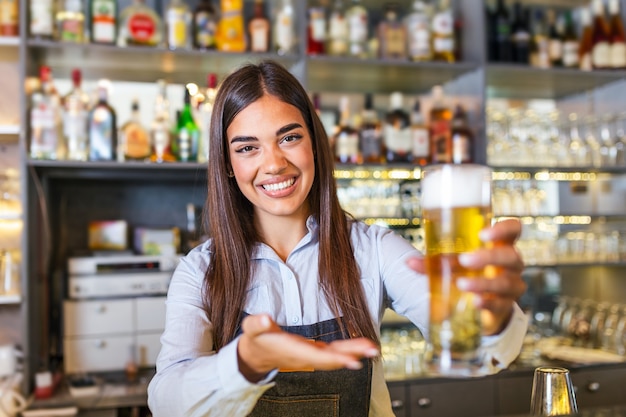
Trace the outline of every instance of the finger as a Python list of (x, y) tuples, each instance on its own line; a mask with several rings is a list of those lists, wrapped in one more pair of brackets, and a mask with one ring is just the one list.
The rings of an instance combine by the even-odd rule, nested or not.
[(406, 263), (408, 267), (412, 269), (416, 272), (421, 274), (425, 274), (425, 269), (424, 258), (415, 256), (408, 259)]
[(510, 245), (505, 245), (503, 246), (499, 246), (489, 249), (482, 249), (469, 253), (464, 253), (459, 256), (459, 261), (464, 268), (477, 269), (483, 268), (489, 265), (500, 267), (520, 273), (524, 270), (524, 263), (519, 253), (515, 247)]
[(366, 338), (355, 338), (357, 339), (340, 340), (329, 343), (328, 348), (336, 352), (344, 354), (353, 355), (359, 357), (365, 357), (370, 358), (378, 356), (380, 352), (374, 343), (370, 340)]
[(482, 230), (480, 236), (484, 242), (502, 242), (513, 243), (519, 238), (522, 229), (521, 222), (516, 219), (506, 219), (497, 222), (490, 227)]
[(272, 321), (267, 314), (259, 314), (257, 315), (251, 315), (244, 318), (242, 322), (242, 331), (247, 335), (253, 337), (269, 331), (272, 329)]
[(457, 286), (460, 290), (495, 296), (494, 298), (500, 297), (515, 300), (522, 296), (526, 290), (526, 282), (519, 276), (505, 271), (496, 277), (487, 279), (477, 278), (468, 279), (464, 278), (457, 279)]

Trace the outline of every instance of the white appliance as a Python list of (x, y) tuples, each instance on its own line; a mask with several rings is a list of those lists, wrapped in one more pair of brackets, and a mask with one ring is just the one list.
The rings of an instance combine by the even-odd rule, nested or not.
[(110, 256), (71, 257), (68, 261), (68, 298), (79, 299), (152, 295), (166, 294), (171, 275), (182, 255), (117, 255)]

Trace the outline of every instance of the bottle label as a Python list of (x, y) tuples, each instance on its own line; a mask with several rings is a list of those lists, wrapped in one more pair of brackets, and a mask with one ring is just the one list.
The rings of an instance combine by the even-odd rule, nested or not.
[(592, 58), (591, 53), (587, 52), (580, 57), (580, 61), (579, 68), (584, 71), (591, 71), (593, 68)]
[(451, 12), (443, 12), (435, 15), (432, 22), (432, 29), (434, 33), (440, 36), (452, 36), (454, 31), (454, 24), (453, 17)]
[(198, 47), (203, 48), (211, 48), (215, 46), (216, 42), (216, 30), (217, 28), (215, 20), (211, 14), (207, 12), (200, 12), (195, 15), (195, 40)]
[(94, 0), (92, 7), (93, 12), (92, 21), (92, 36), (94, 42), (111, 43), (115, 42), (115, 3), (108, 0)]
[(594, 45), (592, 52), (592, 63), (595, 68), (607, 68), (611, 66), (611, 50), (609, 42), (599, 42)]
[(368, 17), (366, 13), (363, 8), (363, 10), (356, 10), (354, 14), (351, 14), (348, 20), (349, 32), (349, 41), (355, 43), (363, 43), (367, 41), (368, 35)]
[(610, 49), (611, 61), (611, 68), (622, 68), (626, 67), (626, 43), (622, 42), (616, 42), (611, 45)]
[(37, 158), (48, 158), (52, 155), (56, 155), (56, 151), (59, 141), (56, 128), (55, 130), (56, 120), (55, 113), (52, 107), (44, 103), (41, 103), (31, 110), (31, 128), (32, 134), (30, 148), (31, 156)]
[(34, 0), (30, 2), (30, 34), (36, 36), (51, 36), (53, 32), (53, 4), (52, 0)]
[(563, 56), (563, 43), (559, 40), (551, 39), (548, 44), (549, 56), (551, 61), (557, 61), (562, 60)]
[[(0, 4), (0, 24), (3, 26), (11, 26), (16, 27), (18, 23), (18, 11), (17, 0), (3, 0)], [(17, 33), (14, 34), (17, 35)]]
[(168, 46), (172, 48), (183, 48), (187, 46), (187, 32), (187, 14), (184, 8), (170, 8), (167, 12), (168, 36)]
[(410, 128), (398, 128), (387, 123), (384, 128), (384, 142), (387, 149), (395, 153), (406, 155), (412, 153), (413, 141), (412, 134)]
[(566, 41), (563, 45), (563, 65), (566, 67), (577, 67), (579, 64), (579, 43), (576, 41)]
[(130, 124), (124, 131), (125, 140), (124, 143), (124, 154), (129, 159), (136, 159), (147, 158), (150, 154), (150, 142), (148, 134), (141, 126), (134, 124)]
[(454, 50), (454, 39), (452, 38), (445, 38), (435, 37), (433, 41), (433, 48), (435, 52), (453, 52)]
[(375, 128), (366, 128), (360, 131), (361, 139), (361, 149), (363, 156), (364, 160), (373, 159), (379, 159), (381, 155), (382, 136), (380, 130)]
[(411, 129), (413, 148), (412, 147), (413, 156), (416, 158), (428, 158), (430, 155), (430, 148), (429, 133), (427, 129), (423, 127), (415, 127)]
[(129, 38), (134, 42), (142, 44), (150, 43), (151, 42), (156, 31), (156, 25), (151, 16), (141, 13), (137, 13), (128, 18), (128, 24)]
[(89, 157), (90, 160), (113, 160), (114, 152), (113, 136), (115, 127), (113, 125), (113, 120), (108, 109), (100, 108), (96, 108), (93, 112), (92, 119), (90, 124), (89, 135), (90, 144)]
[(401, 28), (387, 27), (384, 33), (385, 49), (384, 55), (389, 56), (405, 56), (405, 31)]
[(422, 59), (430, 59), (431, 53), (431, 37), (428, 19), (427, 16), (418, 15), (412, 17), (407, 23), (408, 42), (408, 46), (410, 57), (415, 60)]
[(341, 161), (348, 162), (355, 162), (357, 156), (359, 152), (359, 136), (355, 133), (348, 133), (344, 132), (339, 134), (336, 140), (335, 146), (336, 146), (335, 156)]
[(82, 20), (76, 19), (66, 19), (60, 22), (60, 28), (59, 39), (63, 41), (72, 42), (81, 42), (83, 34), (83, 24)]
[(250, 24), (250, 50), (254, 52), (267, 52), (269, 48), (269, 28), (267, 22), (259, 19), (260, 20), (253, 20)]
[(466, 135), (457, 133), (452, 138), (452, 163), (466, 163), (471, 161), (470, 146), (470, 139)]
[(432, 157), (432, 163), (450, 163), (452, 158), (450, 122), (447, 120), (435, 120), (431, 122)]
[(326, 22), (323, 11), (316, 9), (312, 9), (310, 16), (311, 16), (310, 21), (311, 38), (315, 41), (320, 42), (324, 41), (326, 36)]
[(329, 54), (334, 55), (343, 55), (347, 54), (348, 48), (348, 25), (346, 19), (341, 15), (336, 13), (331, 16), (329, 23), (329, 31), (328, 35), (330, 40), (329, 47)]
[(293, 19), (290, 13), (281, 12), (277, 17), (276, 28), (276, 44), (280, 52), (290, 52), (292, 47), (294, 43), (294, 34)]

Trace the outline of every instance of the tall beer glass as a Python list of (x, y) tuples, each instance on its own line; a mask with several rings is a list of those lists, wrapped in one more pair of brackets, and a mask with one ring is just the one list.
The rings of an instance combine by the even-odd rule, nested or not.
[(425, 265), (430, 285), (430, 309), (429, 336), (432, 346), (432, 358), (431, 371), (438, 374), (463, 376), (475, 374), (478, 370), (479, 352), (481, 337), (480, 310), (475, 304), (475, 294), (459, 290), (456, 284), (459, 278), (471, 279), (483, 275), (483, 271), (469, 270), (460, 265), (458, 258), (460, 254), (477, 250), (483, 246), (478, 233), (491, 224), (491, 170), (485, 166), (474, 164), (442, 164), (424, 167), (422, 181), (422, 218), (425, 240)]

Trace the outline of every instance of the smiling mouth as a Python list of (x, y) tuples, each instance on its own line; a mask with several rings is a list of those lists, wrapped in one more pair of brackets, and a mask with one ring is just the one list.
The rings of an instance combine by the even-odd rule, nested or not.
[(287, 188), (293, 185), (295, 181), (295, 178), (291, 178), (291, 179), (277, 183), (262, 185), (262, 188), (267, 191), (279, 191)]

